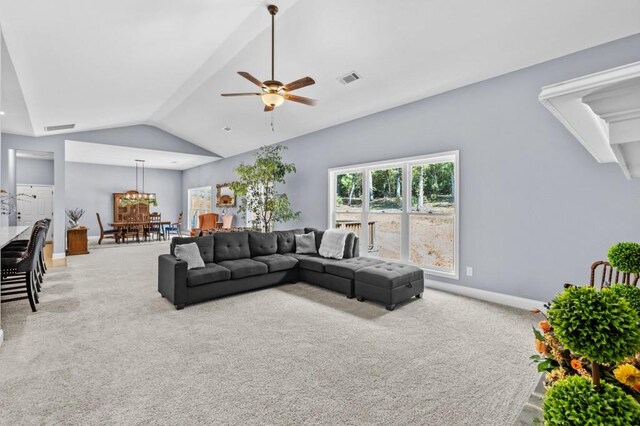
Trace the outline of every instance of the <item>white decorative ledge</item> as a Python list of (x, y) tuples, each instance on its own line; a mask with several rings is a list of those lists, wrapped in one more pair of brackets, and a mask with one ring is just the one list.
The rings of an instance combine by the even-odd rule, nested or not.
[(640, 61), (627, 65), (544, 87), (539, 96), (540, 101), (580, 142), (593, 156), (600, 163), (618, 163), (627, 179), (640, 178)]

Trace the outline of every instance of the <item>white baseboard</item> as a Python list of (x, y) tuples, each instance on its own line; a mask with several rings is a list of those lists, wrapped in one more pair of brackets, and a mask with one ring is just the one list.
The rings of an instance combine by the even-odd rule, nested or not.
[(66, 255), (65, 253), (53, 253), (52, 255), (52, 259), (55, 260), (61, 259), (65, 259)]
[(468, 297), (486, 301), (517, 308), (529, 310), (535, 308), (543, 310), (545, 302), (505, 294), (478, 289), (455, 284), (446, 283), (425, 279), (425, 287), (456, 294)]

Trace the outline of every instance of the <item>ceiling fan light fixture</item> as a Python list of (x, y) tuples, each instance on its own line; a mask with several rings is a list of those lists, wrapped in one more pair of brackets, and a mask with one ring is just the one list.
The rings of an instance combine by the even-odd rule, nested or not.
[(262, 100), (264, 104), (268, 106), (277, 107), (283, 104), (285, 100), (284, 96), (278, 93), (266, 93), (262, 95), (261, 96)]

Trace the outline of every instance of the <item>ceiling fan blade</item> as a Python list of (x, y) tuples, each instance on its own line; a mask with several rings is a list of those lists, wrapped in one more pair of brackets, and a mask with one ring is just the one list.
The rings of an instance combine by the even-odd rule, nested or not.
[(251, 75), (251, 74), (247, 72), (239, 71), (238, 74), (242, 76), (256, 85), (260, 87), (266, 87), (263, 83), (256, 78)]
[(264, 112), (269, 112), (274, 110), (274, 106), (266, 105), (265, 104)]
[(221, 96), (259, 96), (262, 94), (258, 93), (222, 93)]
[(295, 102), (300, 103), (311, 106), (315, 106), (317, 102), (316, 100), (300, 96), (298, 96), (291, 94), (287, 93), (283, 95), (285, 99)]
[(284, 90), (288, 91), (292, 91), (297, 90), (304, 87), (315, 84), (315, 81), (310, 77), (305, 77), (287, 84), (284, 86)]

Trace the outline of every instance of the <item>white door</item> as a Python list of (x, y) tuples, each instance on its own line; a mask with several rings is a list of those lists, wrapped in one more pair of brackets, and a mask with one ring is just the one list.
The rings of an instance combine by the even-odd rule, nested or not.
[[(17, 185), (17, 193), (20, 194), (17, 199), (17, 225), (31, 226), (37, 221), (41, 219), (48, 218), (53, 219), (53, 186), (49, 185)], [(46, 241), (52, 240), (53, 236), (53, 226), (50, 226)]]

